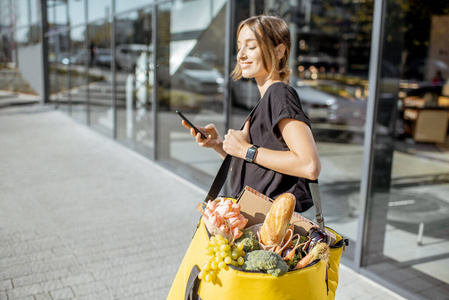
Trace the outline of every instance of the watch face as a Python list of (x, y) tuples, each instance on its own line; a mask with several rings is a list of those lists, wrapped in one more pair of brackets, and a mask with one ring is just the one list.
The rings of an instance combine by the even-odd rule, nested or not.
[(253, 162), (257, 151), (257, 147), (253, 146), (249, 148), (248, 149), (246, 155), (245, 160), (249, 162)]

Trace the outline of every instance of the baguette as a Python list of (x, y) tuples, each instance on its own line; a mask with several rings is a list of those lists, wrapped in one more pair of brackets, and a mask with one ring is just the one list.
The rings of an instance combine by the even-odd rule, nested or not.
[(273, 203), (267, 215), (261, 228), (259, 233), (260, 237), (260, 242), (265, 245), (278, 245), (282, 243), (285, 235), (289, 226), (290, 221), (294, 210), (296, 199), (294, 195), (290, 193), (284, 193), (277, 197)]

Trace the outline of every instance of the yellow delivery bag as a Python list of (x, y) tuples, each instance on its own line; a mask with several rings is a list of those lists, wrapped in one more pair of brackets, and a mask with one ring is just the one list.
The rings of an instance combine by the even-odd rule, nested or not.
[[(239, 270), (231, 265), (219, 271), (216, 278), (209, 282), (197, 278), (200, 269), (208, 260), (205, 249), (210, 237), (202, 218), (201, 218), (191, 243), (181, 263), (168, 295), (167, 300), (192, 300), (196, 299), (209, 300), (241, 299), (276, 300), (302, 299), (315, 300), (334, 299), (338, 283), (338, 272), (341, 255), (347, 241), (330, 228), (324, 228), (331, 238), (329, 262), (317, 260), (312, 264), (300, 270), (290, 271), (278, 277), (260, 272)], [(247, 227), (259, 223), (263, 220), (271, 205), (270, 199), (254, 190), (247, 187), (240, 197), (241, 211), (249, 221)], [(319, 226), (295, 212), (291, 222), (295, 224), (295, 232), (301, 231), (302, 236), (312, 227)], [(321, 211), (321, 203), (317, 211)]]

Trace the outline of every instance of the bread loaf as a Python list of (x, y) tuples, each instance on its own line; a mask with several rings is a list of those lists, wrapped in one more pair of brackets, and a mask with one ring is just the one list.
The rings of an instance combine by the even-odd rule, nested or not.
[(260, 242), (265, 245), (276, 245), (281, 244), (288, 228), (294, 210), (296, 199), (294, 195), (290, 193), (284, 193), (277, 197), (273, 203), (268, 213), (260, 230), (259, 234), (260, 238)]

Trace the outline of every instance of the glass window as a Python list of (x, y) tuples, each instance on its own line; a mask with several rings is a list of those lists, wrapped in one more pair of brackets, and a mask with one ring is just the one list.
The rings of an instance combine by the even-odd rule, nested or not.
[(10, 9), (10, 5), (9, 1), (0, 0), (0, 65), (4, 63), (11, 62), (12, 60), (12, 44), (10, 26), (11, 18)]
[(70, 88), (71, 110), (72, 116), (83, 123), (87, 123), (87, 114), (86, 109), (87, 105), (87, 93), (88, 79), (86, 78), (87, 74), (87, 69), (86, 67), (87, 63), (86, 34), (86, 26), (79, 26), (71, 29), (70, 34), (70, 54), (65, 59), (64, 64), (70, 64)]
[(53, 18), (56, 25), (56, 26), (60, 27), (69, 25), (69, 20), (68, 15), (69, 11), (67, 2), (55, 1), (53, 5), (54, 5), (54, 9), (53, 11), (54, 15)]
[(18, 28), (15, 32), (15, 40), (18, 45), (28, 45), (30, 41), (30, 28), (28, 27), (20, 27), (22, 28)]
[(0, 64), (10, 62), (12, 61), (12, 40), (11, 42), (9, 27), (0, 27)]
[(130, 10), (134, 8), (140, 8), (146, 5), (150, 4), (154, 2), (154, 0), (136, 0), (132, 1), (126, 0), (115, 0), (115, 7), (116, 13), (119, 13), (124, 12)]
[(31, 26), (30, 27), (30, 43), (35, 44), (40, 42), (41, 40), (41, 28), (40, 24), (36, 23)]
[(117, 107), (117, 138), (124, 143), (131, 144), (151, 156), (153, 148), (153, 134), (152, 118), (153, 105), (152, 96), (154, 81), (153, 73), (152, 20), (152, 13), (151, 9), (143, 9), (117, 17), (116, 22), (116, 44), (115, 59), (117, 72), (116, 77)]
[(10, 5), (9, 1), (0, 0), (0, 27), (6, 26), (4, 27), (9, 27), (11, 20)]
[(17, 28), (18, 27), (25, 26), (29, 26), (30, 19), (29, 13), (28, 0), (15, 0), (17, 1), (13, 1), (13, 6), (15, 19), (14, 22)]
[(53, 5), (53, 1), (47, 0), (47, 17), (48, 31), (54, 30), (55, 28), (56, 14), (55, 13), (55, 6)]
[(102, 21), (88, 25), (88, 41), (87, 58), (89, 61), (89, 99), (90, 125), (109, 136), (112, 136), (114, 128), (114, 113), (112, 105), (112, 99), (113, 95), (112, 86), (111, 64), (113, 57), (111, 50), (111, 23), (107, 21)]
[(56, 104), (58, 103), (58, 98), (59, 88), (60, 82), (59, 84), (58, 79), (62, 77), (58, 75), (58, 64), (57, 60), (58, 54), (59, 37), (56, 33), (48, 37), (48, 52), (49, 74), (50, 96), (50, 102)]
[(199, 147), (187, 129), (182, 126), (180, 117), (174, 111), (179, 110), (196, 125), (203, 126), (213, 122), (220, 132), (224, 132), (223, 101), (223, 83), (226, 1), (215, 1), (197, 0), (199, 1), (175, 2), (171, 5), (162, 5), (158, 11), (158, 56), (156, 60), (156, 81), (158, 85), (158, 115), (157, 158), (171, 165), (176, 169), (188, 167), (188, 173), (206, 187), (210, 185), (222, 161), (220, 157), (212, 150)]
[(70, 70), (69, 66), (66, 62), (69, 56), (70, 47), (69, 46), (69, 31), (61, 31), (61, 32), (53, 34), (48, 37), (49, 51), (48, 59), (50, 66), (50, 75), (49, 79), (50, 83), (50, 101), (55, 103), (58, 109), (69, 113), (70, 109), (70, 83), (69, 78), (70, 74)]
[(85, 1), (75, 0), (69, 0), (68, 6), (69, 8), (69, 15), (70, 25), (73, 26), (79, 25), (85, 23)]
[(63, 1), (47, 0), (47, 21), (49, 26), (49, 30), (55, 30), (61, 27), (63, 27), (69, 25), (68, 22), (68, 11), (67, 2)]
[(429, 299), (444, 299), (449, 289), (449, 188), (449, 152), (448, 125), (449, 103), (449, 54), (448, 50), (449, 2), (436, 6), (426, 2), (406, 1), (400, 6), (396, 1), (387, 1), (385, 20), (384, 45), (381, 58), (381, 79), (375, 127), (372, 185), (368, 205), (368, 230), (367, 243), (363, 253), (363, 264), (389, 282), (397, 285), (418, 298)]
[(29, 1), (30, 7), (30, 22), (31, 20), (30, 27), (30, 42), (33, 44), (40, 43), (41, 41), (41, 29), (40, 18), (41, 14), (38, 8), (40, 8), (40, 4), (38, 7), (38, 2), (36, 1)]
[(89, 22), (97, 20), (104, 18), (108, 18), (112, 17), (112, 4), (111, 0), (88, 0), (88, 20)]
[(39, 10), (37, 9), (41, 7), (40, 6), (38, 7), (38, 1), (29, 1), (30, 7), (30, 21), (32, 25), (35, 24), (37, 24), (40, 20), (40, 18), (41, 14)]

